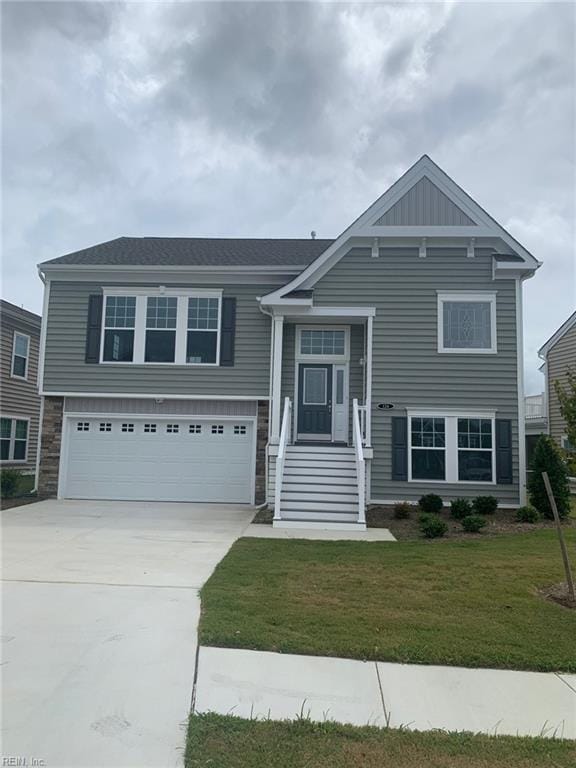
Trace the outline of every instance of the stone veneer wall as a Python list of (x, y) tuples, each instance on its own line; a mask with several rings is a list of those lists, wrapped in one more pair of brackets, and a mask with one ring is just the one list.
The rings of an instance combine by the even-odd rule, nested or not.
[(63, 415), (64, 397), (45, 396), (44, 401), (44, 408), (40, 452), (40, 461), (38, 485), (38, 496), (46, 498), (57, 496), (58, 490), (59, 466), (62, 436)]
[(266, 500), (266, 451), (268, 440), (269, 408), (269, 401), (258, 400), (257, 424), (256, 467), (255, 492), (256, 504), (263, 504)]

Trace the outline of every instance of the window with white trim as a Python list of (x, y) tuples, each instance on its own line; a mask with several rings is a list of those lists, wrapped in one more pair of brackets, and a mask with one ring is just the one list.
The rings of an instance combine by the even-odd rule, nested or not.
[(199, 424), (190, 424), (189, 427), (189, 433), (192, 434), (201, 434), (202, 432), (202, 426)]
[(247, 431), (247, 427), (244, 425), (234, 425), (234, 429), (233, 431), (234, 435), (246, 435)]
[(15, 331), (13, 339), (12, 374), (13, 377), (27, 379), (30, 342), (30, 336), (16, 332)]
[(157, 425), (153, 423), (145, 423), (144, 426), (144, 433), (156, 433), (157, 431)]
[(99, 424), (99, 431), (102, 432), (111, 432), (112, 430), (112, 424), (109, 422), (104, 422)]
[(134, 355), (134, 345), (136, 310), (136, 296), (107, 296), (105, 304), (104, 323), (103, 360), (107, 362), (132, 362)]
[(190, 297), (188, 301), (187, 330), (186, 363), (199, 364), (215, 364), (217, 360), (219, 325), (220, 303), (218, 298)]
[(178, 301), (177, 297), (152, 296), (147, 298), (145, 349), (144, 362), (169, 363), (175, 362), (176, 348), (177, 309)]
[(463, 293), (457, 294), (443, 293), (438, 295), (438, 352), (467, 353), (493, 353), (497, 352), (496, 337), (496, 294), (472, 294)]
[(82, 432), (87, 432), (90, 430), (90, 426), (89, 422), (77, 422), (77, 431)]
[(495, 418), (493, 414), (472, 415), (458, 414), (415, 413), (409, 415), (409, 481), (487, 484), (495, 482)]
[(175, 434), (179, 433), (179, 424), (175, 423), (170, 424), (169, 422), (166, 427), (166, 432), (169, 433)]
[(212, 425), (211, 428), (211, 433), (214, 434), (222, 435), (224, 432), (224, 426), (220, 424), (221, 425)]
[(321, 355), (332, 356), (345, 354), (345, 349), (346, 333), (344, 329), (300, 329), (300, 345), (299, 350), (301, 355)]
[(134, 431), (134, 424), (132, 423), (122, 423), (121, 426), (121, 432), (126, 433), (133, 433)]
[(7, 462), (13, 462), (26, 461), (27, 455), (28, 434), (29, 424), (28, 420), (14, 418), (2, 417), (0, 420), (0, 460)]

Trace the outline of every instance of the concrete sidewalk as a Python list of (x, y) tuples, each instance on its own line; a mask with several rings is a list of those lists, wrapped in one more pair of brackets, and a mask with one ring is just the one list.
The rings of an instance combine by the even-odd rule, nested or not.
[(468, 731), (500, 734), (576, 738), (576, 675), (368, 662), (334, 658), (291, 655), (236, 649), (200, 647), (194, 708), (196, 712), (216, 712), (250, 718), (292, 719), (303, 714), (316, 721), (331, 720), (346, 723), (418, 730)]

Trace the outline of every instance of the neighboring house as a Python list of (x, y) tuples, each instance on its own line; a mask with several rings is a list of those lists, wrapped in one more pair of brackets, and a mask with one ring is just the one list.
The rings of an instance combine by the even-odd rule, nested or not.
[(17, 468), (26, 473), (35, 473), (41, 401), (38, 391), (38, 365), (41, 325), (41, 317), (15, 305), (0, 299), (1, 367), (0, 414), (0, 466)]
[(547, 434), (548, 428), (545, 393), (525, 397), (525, 421), (526, 443), (526, 456), (527, 466), (529, 470), (534, 449), (541, 434)]
[(522, 280), (533, 275), (540, 263), (425, 155), (335, 240), (154, 238), (119, 238), (39, 265), (46, 287), (41, 389), (45, 400), (40, 492), (74, 498), (260, 503), (267, 501), (275, 510), (275, 525), (364, 526), (365, 504), (418, 499), (423, 493), (436, 492), (446, 499), (490, 493), (504, 505), (517, 506), (525, 497), (524, 398), (522, 376)]
[(547, 431), (562, 448), (569, 448), (566, 432), (566, 425), (561, 413), (559, 401), (555, 386), (555, 382), (566, 385), (568, 378), (568, 371), (572, 370), (576, 375), (576, 310), (541, 348), (538, 353), (544, 362), (541, 368), (545, 377), (545, 410), (547, 421)]

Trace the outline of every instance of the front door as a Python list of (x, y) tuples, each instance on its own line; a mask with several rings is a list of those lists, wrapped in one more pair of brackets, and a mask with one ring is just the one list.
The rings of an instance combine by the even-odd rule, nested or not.
[(299, 364), (298, 393), (298, 419), (297, 430), (299, 438), (307, 439), (332, 440), (332, 365), (312, 364)]

